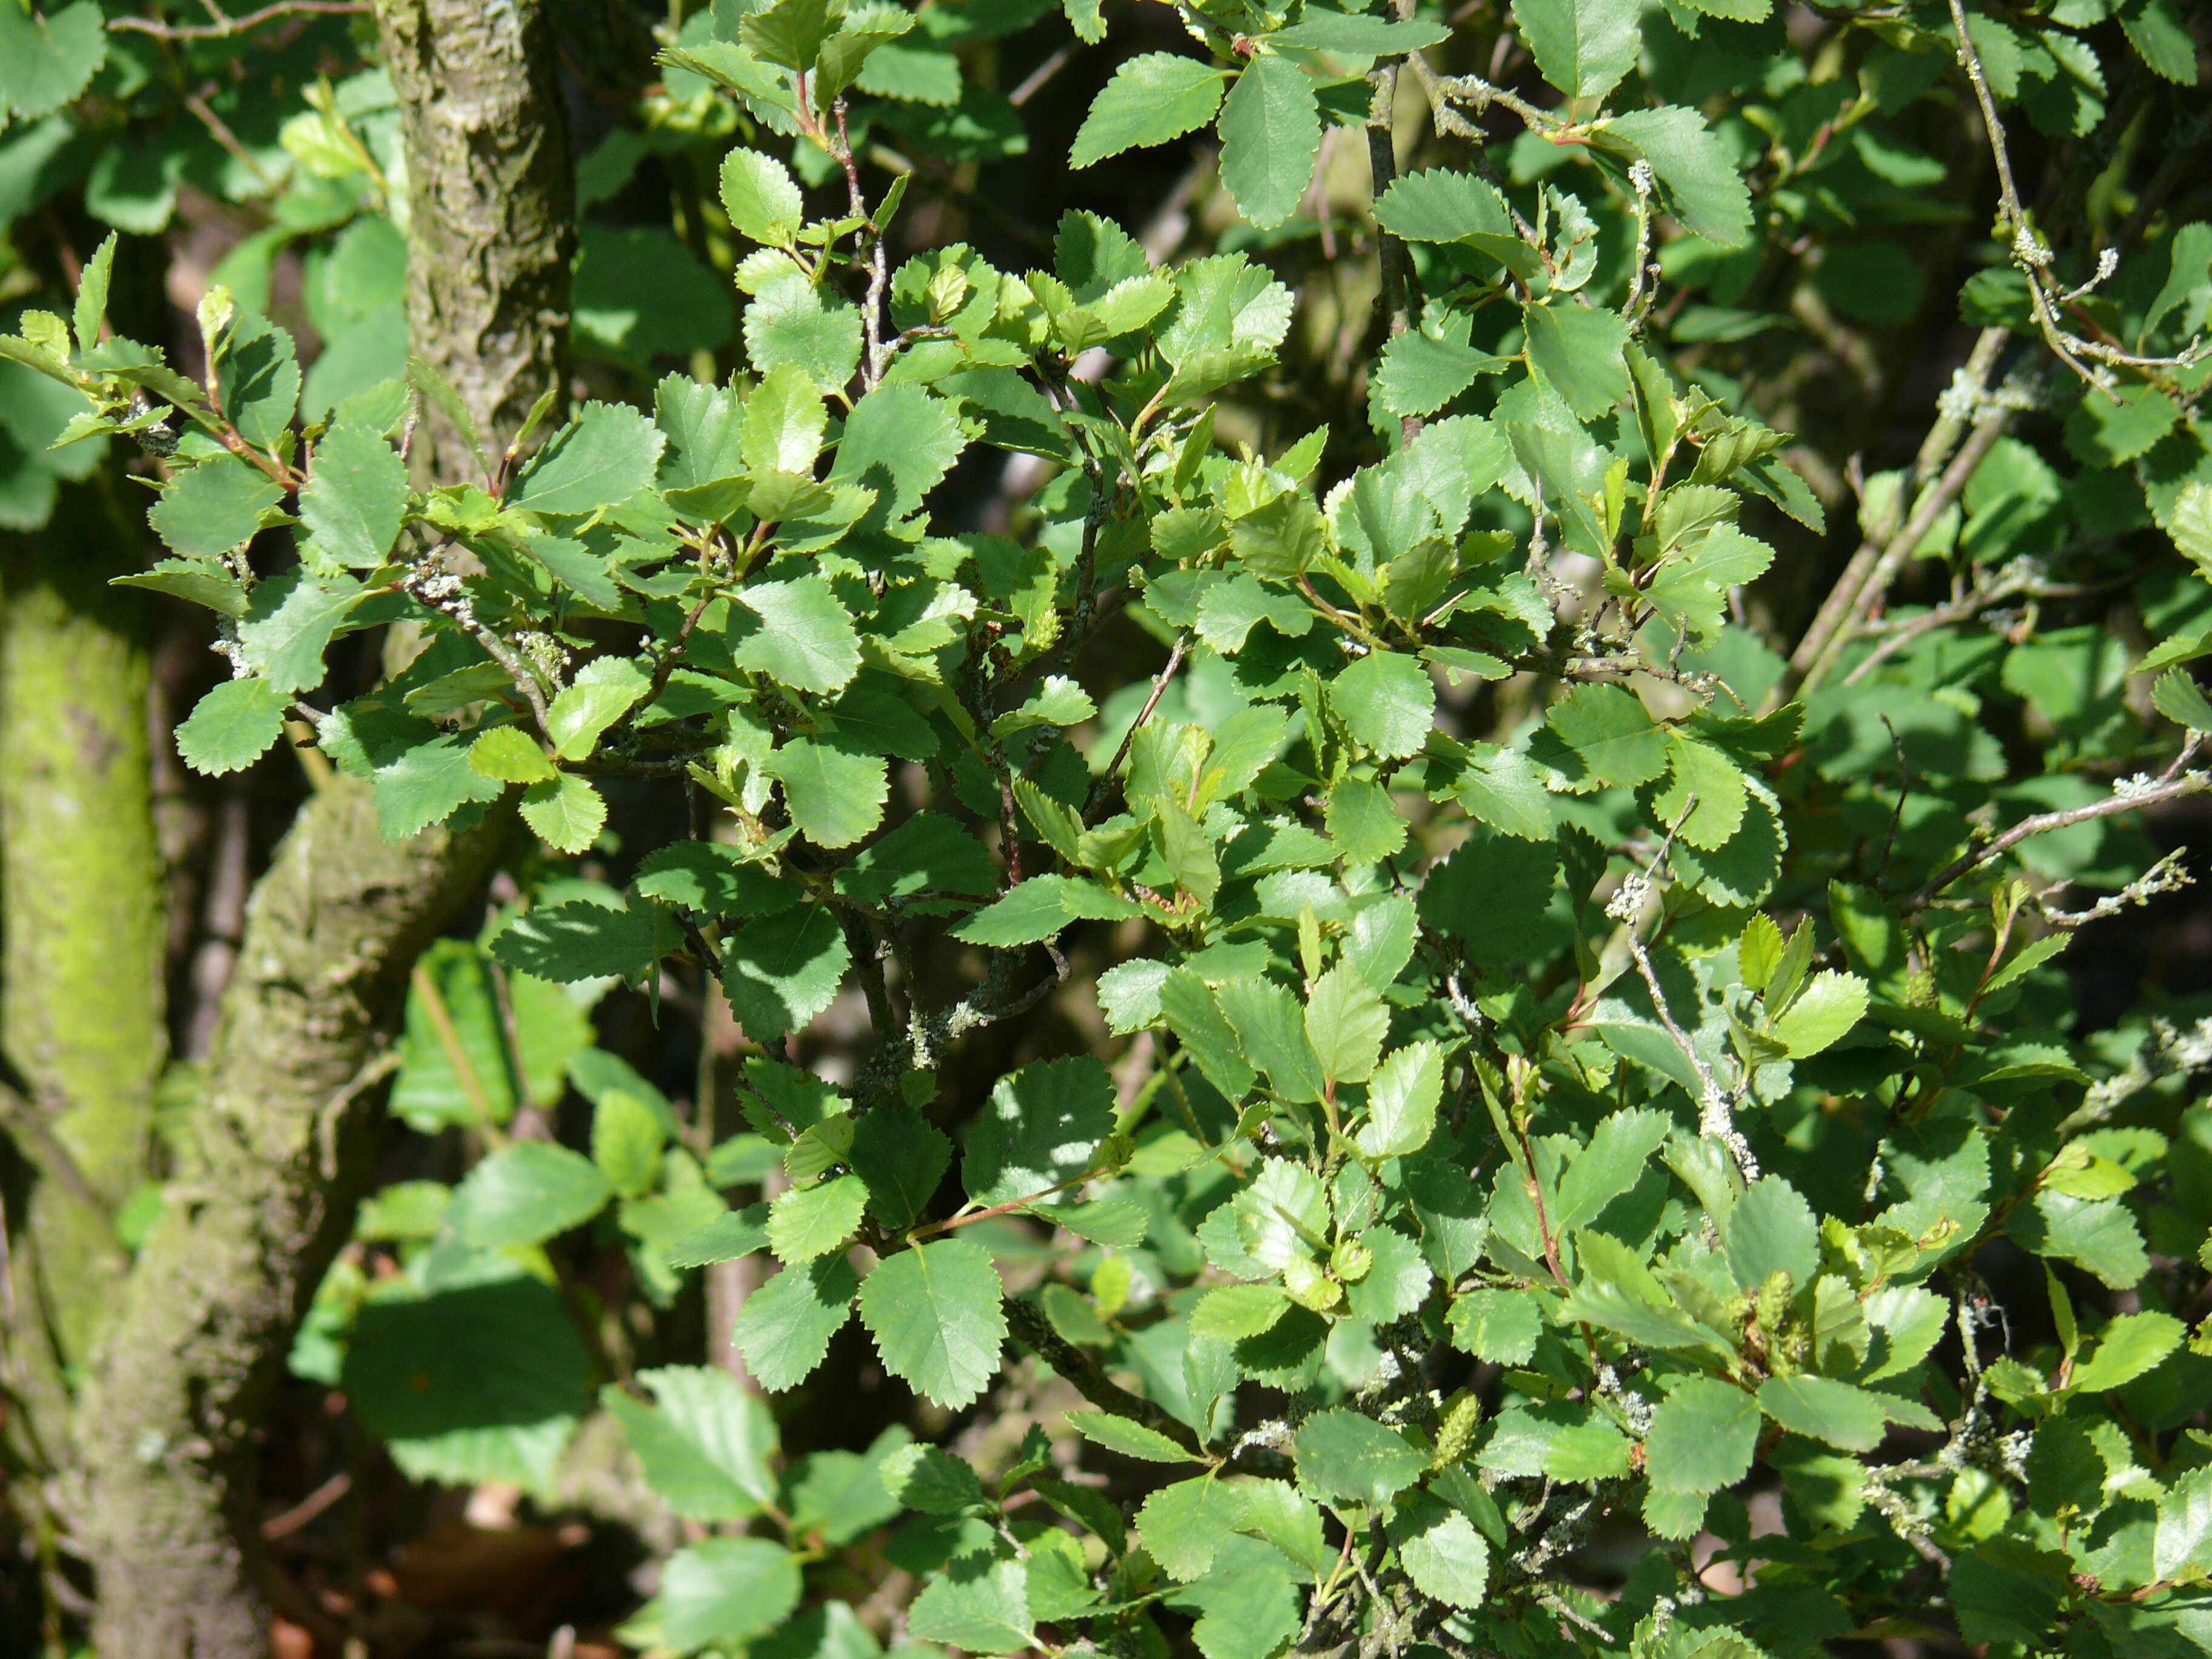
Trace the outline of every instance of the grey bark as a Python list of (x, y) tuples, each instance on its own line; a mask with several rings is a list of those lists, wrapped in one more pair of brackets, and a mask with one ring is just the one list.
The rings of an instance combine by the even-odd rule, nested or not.
[[(503, 818), (460, 834), (436, 830), (396, 847), (380, 839), (368, 787), (341, 776), (307, 804), (256, 889), (183, 1156), (164, 1213), (121, 1291), (118, 1316), (76, 1413), (81, 1466), (72, 1508), (99, 1585), (94, 1650), (120, 1659), (265, 1659), (270, 1620), (259, 1568), (258, 1433), (309, 1297), (350, 1224), (382, 1098), (381, 1066), (415, 957), (477, 893), (498, 855)], [(404, 116), (412, 190), (410, 316), (412, 349), (455, 387), (496, 462), (500, 451), (541, 392), (556, 385), (573, 240), (573, 179), (544, 10), (538, 0), (487, 8), (458, 0), (387, 0), (377, 20)], [(442, 483), (481, 476), (460, 434), (433, 413), (422, 448), (428, 474)]]
[(257, 1431), (307, 1301), (348, 1227), (366, 1169), (367, 1136), (381, 1106), (380, 1062), (416, 956), (481, 885), (498, 851), (495, 833), (433, 831), (394, 847), (380, 837), (369, 787), (342, 776), (306, 805), (257, 887), (181, 1168), (167, 1188), (167, 1207), (125, 1286), (118, 1318), (78, 1414), (82, 1477), (80, 1522), (100, 1581), (94, 1650), (131, 1659), (255, 1659), (267, 1651), (270, 1618), (253, 1562), (258, 1521)]
[[(570, 295), (570, 262), (574, 245), (573, 165), (556, 83), (550, 12), (544, 0), (484, 6), (479, 0), (381, 0), (376, 13), (385, 58), (403, 106), (412, 207), (407, 304), (413, 350), (459, 391), (481, 428), (495, 467), (504, 442), (545, 388), (557, 383)], [(431, 469), (442, 483), (476, 477), (476, 465), (465, 443), (442, 416), (426, 410)]]

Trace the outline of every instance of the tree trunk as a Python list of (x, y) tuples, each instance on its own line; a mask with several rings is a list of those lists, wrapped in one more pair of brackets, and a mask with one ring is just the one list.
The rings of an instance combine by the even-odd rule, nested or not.
[[(368, 787), (340, 776), (304, 807), (255, 890), (180, 1169), (125, 1287), (120, 1312), (76, 1417), (86, 1483), (79, 1523), (99, 1585), (94, 1647), (115, 1659), (265, 1659), (270, 1620), (258, 1571), (258, 1430), (309, 1297), (345, 1232), (369, 1169), (365, 1150), (382, 1108), (382, 1064), (415, 957), (477, 892), (496, 859), (505, 817), (459, 834), (434, 830), (395, 848), (381, 841)], [(378, 20), (403, 110), (412, 194), (409, 292), (411, 349), (454, 386), (494, 459), (556, 374), (569, 288), (573, 180), (550, 33), (539, 0), (486, 9), (459, 0), (388, 0)], [(427, 422), (428, 466), (441, 483), (480, 476), (458, 430), (434, 410)]]
[(0, 566), (0, 1045), (8, 1092), (1, 1118), (30, 1176), (13, 1194), (15, 1320), (9, 1333), (8, 1379), (28, 1403), (32, 1421), (14, 1425), (27, 1453), (48, 1466), (66, 1460), (70, 1431), (60, 1367), (88, 1360), (110, 1315), (124, 1261), (111, 1217), (145, 1177), (155, 1089), (166, 1054), (163, 871), (153, 816), (148, 727), (149, 641), (143, 599), (106, 580), (136, 564), (97, 485), (67, 490), (48, 529), (10, 542)]
[[(382, 0), (376, 10), (384, 56), (402, 105), (410, 172), (412, 221), (407, 299), (413, 351), (454, 386), (480, 428), (492, 465), (539, 395), (557, 382), (570, 296), (570, 262), (574, 246), (573, 166), (559, 98), (549, 9), (543, 0), (484, 7), (476, 0)], [(478, 477), (469, 447), (441, 412), (425, 408), (428, 465), (441, 483)]]
[(88, 1491), (82, 1519), (100, 1583), (94, 1650), (137, 1659), (256, 1659), (266, 1651), (269, 1620), (252, 1564), (258, 1522), (256, 1431), (313, 1286), (346, 1232), (368, 1161), (361, 1155), (381, 1106), (385, 1048), (415, 957), (479, 888), (498, 851), (495, 830), (434, 831), (394, 847), (380, 837), (369, 787), (342, 776), (306, 805), (257, 888), (185, 1150), (189, 1163), (167, 1186), (167, 1205), (131, 1277), (114, 1330), (79, 1416)]

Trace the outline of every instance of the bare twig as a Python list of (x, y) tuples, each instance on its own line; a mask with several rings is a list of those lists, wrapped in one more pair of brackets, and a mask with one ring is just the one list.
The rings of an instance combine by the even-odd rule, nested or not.
[(179, 40), (228, 39), (281, 17), (299, 15), (368, 15), (373, 8), (362, 0), (280, 0), (252, 12), (204, 25), (171, 25), (157, 20), (133, 17), (110, 20), (106, 26), (110, 30), (139, 32), (164, 40)]
[(2147, 809), (2212, 789), (2212, 773), (2183, 769), (2195, 753), (2200, 739), (2193, 736), (2175, 763), (2157, 781), (2139, 783), (2124, 780), (2108, 798), (2077, 807), (2031, 816), (1990, 842), (1961, 855), (1905, 901), (1904, 908), (1909, 911), (1924, 907), (1945, 888), (1986, 862), (2035, 836), (2119, 813)]

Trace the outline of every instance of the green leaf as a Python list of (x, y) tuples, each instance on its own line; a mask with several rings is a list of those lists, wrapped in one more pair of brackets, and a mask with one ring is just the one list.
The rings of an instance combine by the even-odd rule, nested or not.
[(1446, 1318), (1453, 1345), (1484, 1361), (1504, 1365), (1524, 1364), (1533, 1357), (1542, 1327), (1537, 1297), (1533, 1292), (1510, 1290), (1477, 1290), (1462, 1294), (1453, 1301)]
[(648, 1484), (679, 1516), (706, 1522), (746, 1520), (775, 1502), (778, 1490), (769, 1464), (780, 1448), (777, 1426), (764, 1401), (721, 1370), (702, 1366), (675, 1366), (639, 1371), (635, 1379), (655, 1396), (657, 1409), (613, 1384), (602, 1390), (601, 1401), (620, 1425)]
[(969, 1463), (932, 1445), (910, 1443), (890, 1453), (880, 1465), (880, 1475), (889, 1492), (904, 1506), (928, 1515), (951, 1515), (982, 1502), (983, 1495), (975, 1471)]
[(2095, 1348), (2075, 1366), (2069, 1386), (2078, 1393), (2094, 1394), (2122, 1388), (2157, 1367), (2180, 1346), (2187, 1334), (2185, 1325), (2171, 1315), (2156, 1312), (2139, 1312), (2120, 1315), (2110, 1322), (2100, 1334)]
[(811, 1186), (794, 1187), (778, 1196), (772, 1204), (767, 1224), (770, 1249), (787, 1266), (809, 1261), (843, 1246), (858, 1230), (867, 1197), (866, 1187), (857, 1176), (846, 1175)]
[(1545, 720), (1552, 735), (1577, 757), (1599, 782), (1615, 787), (1632, 787), (1657, 778), (1669, 763), (1666, 737), (1633, 693), (1615, 684), (1587, 684), (1576, 686), (1548, 711)]
[(39, 19), (23, 6), (0, 6), (0, 110), (11, 111), (20, 122), (32, 122), (62, 107), (82, 94), (106, 59), (107, 39), (102, 11), (94, 0), (79, 0)]
[(1216, 1473), (1210, 1473), (1154, 1491), (1139, 1509), (1135, 1518), (1144, 1546), (1170, 1577), (1186, 1583), (1206, 1572), (1224, 1541), (1243, 1520), (1248, 1508), (1243, 1490), (1222, 1482)]
[(894, 384), (878, 387), (856, 403), (846, 422), (830, 473), (832, 480), (863, 486), (877, 492), (876, 518), (886, 525), (897, 525), (920, 508), (927, 494), (945, 477), (967, 441), (954, 404), (917, 386)]
[(1088, 1169), (1098, 1146), (1115, 1128), (1115, 1095), (1112, 1077), (1100, 1061), (1087, 1055), (1030, 1064), (1000, 1079), (969, 1131), (963, 1164), (963, 1181), (970, 1198), (984, 1206), (1003, 1204), (1067, 1181)]
[(944, 1409), (957, 1410), (978, 1397), (996, 1371), (1006, 1333), (1000, 1282), (988, 1250), (960, 1240), (942, 1240), (896, 1253), (880, 1262), (861, 1286), (860, 1313), (886, 1368)]
[(230, 332), (222, 364), (221, 394), (223, 411), (247, 443), (262, 450), (273, 450), (285, 434), (296, 409), (301, 378), (291, 336), (264, 319), (242, 315)]
[(1687, 230), (1723, 248), (1743, 247), (1749, 240), (1753, 222), (1750, 195), (1729, 150), (1695, 110), (1671, 106), (1613, 117), (1594, 133), (1592, 143), (1649, 161), (1658, 182), (1662, 202)]
[(1531, 304), (1522, 307), (1528, 363), (1539, 380), (1558, 393), (1578, 418), (1589, 421), (1625, 401), (1631, 393), (1625, 354), (1629, 337), (1626, 320), (1610, 309), (1563, 304)]
[(1048, 875), (1030, 878), (952, 931), (952, 938), (975, 945), (1004, 947), (1037, 943), (1055, 936), (1064, 928), (1078, 920), (1119, 920), (1143, 914), (1138, 905), (1091, 882), (1066, 876)]
[(1293, 1447), (1300, 1486), (1318, 1498), (1380, 1506), (1416, 1480), (1426, 1467), (1426, 1456), (1396, 1431), (1358, 1412), (1336, 1407), (1307, 1417), (1294, 1436)]
[[(1675, 833), (1695, 847), (1713, 851), (1725, 846), (1741, 829), (1749, 795), (1741, 770), (1733, 760), (1716, 747), (1669, 733), (1670, 772), (1667, 784), (1652, 798), (1652, 816), (1655, 823), (1675, 829)], [(1726, 595), (1716, 592), (1712, 604), (1717, 616)]]
[(1407, 1577), (1422, 1595), (1449, 1606), (1472, 1610), (1481, 1606), (1487, 1586), (1490, 1566), (1490, 1547), (1465, 1514), (1427, 1495), (1402, 1506), (1389, 1531)]
[(666, 440), (644, 412), (627, 405), (590, 402), (536, 454), (507, 493), (506, 505), (550, 516), (582, 516), (625, 501), (652, 483)]
[(928, 1640), (949, 1644), (971, 1653), (1013, 1654), (1032, 1650), (1035, 1639), (1029, 1595), (1029, 1568), (1019, 1560), (996, 1560), (988, 1554), (964, 1556), (933, 1578), (908, 1609), (907, 1628), (912, 1635)]
[(272, 746), (282, 734), (291, 697), (260, 677), (251, 677), (223, 682), (204, 696), (174, 732), (179, 756), (192, 770), (208, 775), (230, 774), (251, 764)]
[(1825, 970), (1814, 976), (1773, 1024), (1773, 1032), (1792, 1059), (1804, 1059), (1824, 1051), (1850, 1031), (1864, 1015), (1869, 994), (1865, 981), (1850, 974)]
[(1274, 31), (1268, 38), (1273, 45), (1347, 56), (1377, 58), (1425, 49), (1449, 39), (1450, 29), (1440, 23), (1422, 20), (1400, 21), (1368, 14), (1349, 13), (1309, 3), (1292, 27)]
[[(1526, 282), (1542, 266), (1542, 254), (1522, 237), (1498, 190), (1473, 173), (1452, 168), (1432, 168), (1403, 175), (1392, 183), (1375, 204), (1376, 220), (1386, 230), (1407, 241), (1466, 245), (1477, 249)], [(1468, 336), (1461, 331), (1455, 336), (1463, 345)]]
[(1761, 1421), (1759, 1403), (1747, 1393), (1711, 1378), (1695, 1377), (1685, 1382), (1656, 1408), (1644, 1446), (1646, 1471), (1656, 1492), (1700, 1495), (1719, 1492), (1742, 1480), (1749, 1471)]
[(246, 662), (278, 690), (293, 692), (312, 690), (325, 678), (325, 654), (332, 638), (367, 592), (361, 582), (349, 576), (319, 582), (297, 565), (255, 588), (247, 615), (239, 626), (239, 640)]
[(1304, 1012), (1289, 989), (1270, 980), (1255, 976), (1226, 981), (1214, 995), (1234, 1031), (1245, 1057), (1267, 1073), (1272, 1090), (1284, 1101), (1303, 1103), (1320, 1101), (1325, 1084), (1320, 1060), (1308, 1035)]
[(2052, 1190), (2038, 1191), (2029, 1203), (2016, 1208), (2004, 1227), (2006, 1234), (2032, 1253), (2073, 1262), (2114, 1290), (2136, 1285), (2149, 1267), (2142, 1236), (2125, 1206), (2118, 1199), (2084, 1200)]
[(1586, 1148), (1576, 1156), (1559, 1178), (1552, 1226), (1560, 1234), (1576, 1231), (1595, 1221), (1613, 1200), (1634, 1188), (1673, 1129), (1673, 1121), (1662, 1112), (1646, 1108), (1612, 1112), (1597, 1125)]
[(1329, 684), (1329, 702), (1354, 739), (1378, 756), (1398, 759), (1413, 753), (1426, 741), (1435, 714), (1435, 690), (1428, 673), (1417, 659), (1398, 653), (1376, 650), (1346, 666)]
[(1278, 1323), (1291, 1305), (1281, 1287), (1272, 1283), (1224, 1285), (1208, 1291), (1190, 1313), (1191, 1334), (1231, 1342), (1263, 1334)]
[(767, 918), (746, 921), (722, 942), (722, 983), (740, 1025), (757, 1040), (802, 1029), (833, 1001), (850, 959), (849, 945), (835, 915), (826, 906), (806, 904)]
[(561, 984), (609, 975), (635, 981), (648, 970), (660, 953), (661, 926), (650, 903), (617, 908), (585, 900), (540, 907), (515, 918), (492, 941), (492, 951), (507, 965)]
[(501, 782), (529, 784), (548, 782), (558, 775), (556, 769), (529, 733), (520, 726), (507, 726), (483, 730), (469, 746), (470, 768), (483, 776)]
[(1774, 1272), (1785, 1272), (1800, 1289), (1814, 1281), (1819, 1261), (1818, 1220), (1805, 1199), (1779, 1176), (1768, 1175), (1750, 1184), (1728, 1213), (1720, 1232), (1724, 1253), (1738, 1285), (1747, 1292), (1756, 1292)]
[(748, 1256), (767, 1247), (766, 1220), (769, 1206), (763, 1202), (729, 1211), (663, 1249), (662, 1258), (671, 1268), (702, 1267)]
[[(70, 324), (77, 335), (77, 350), (88, 352), (100, 343), (100, 325), (108, 314), (108, 286), (115, 275), (115, 233), (111, 230), (77, 276), (77, 304), (70, 315)], [(8, 93), (0, 93), (1, 100)]]
[(830, 744), (799, 737), (783, 744), (763, 762), (763, 770), (781, 783), (793, 821), (803, 836), (817, 847), (834, 849), (851, 845), (873, 830), (881, 821), (889, 788), (887, 763), (881, 757), (853, 754)]
[(1367, 1117), (1355, 1133), (1355, 1141), (1363, 1155), (1374, 1159), (1407, 1156), (1426, 1146), (1434, 1133), (1443, 1085), (1443, 1059), (1437, 1044), (1424, 1039), (1396, 1050), (1376, 1069), (1369, 1083)]
[(1512, 13), (1522, 36), (1528, 42), (1544, 79), (1571, 100), (1606, 96), (1635, 64), (1642, 44), (1638, 22), (1641, 9), (1635, 0), (1514, 0)]
[(922, 1216), (951, 1161), (951, 1141), (919, 1113), (904, 1106), (878, 1106), (860, 1117), (855, 1126), (849, 1156), (850, 1165), (867, 1188), (868, 1208), (879, 1224), (891, 1230), (906, 1229)]
[(813, 70), (823, 43), (835, 30), (838, 19), (832, 15), (829, 0), (773, 0), (773, 3), (741, 13), (738, 37), (744, 48), (763, 62), (804, 72)]
[(603, 734), (643, 699), (651, 684), (643, 671), (626, 657), (608, 656), (594, 659), (578, 671), (570, 684), (559, 692), (548, 708), (547, 731), (561, 759), (580, 761), (590, 757)]
[(1373, 1074), (1389, 1024), (1389, 1012), (1380, 997), (1351, 964), (1342, 963), (1328, 969), (1314, 985), (1305, 1012), (1305, 1031), (1327, 1079), (1332, 1083), (1366, 1081)]
[(1222, 104), (1224, 73), (1199, 60), (1168, 52), (1150, 52), (1124, 61), (1093, 102), (1074, 140), (1068, 160), (1070, 169), (1082, 169), (1129, 149), (1161, 144), (1212, 122)]
[(1473, 318), (1465, 312), (1447, 311), (1439, 318), (1432, 307), (1419, 327), (1408, 329), (1387, 341), (1373, 380), (1373, 395), (1389, 412), (1402, 416), (1432, 415), (1469, 388), (1480, 375), (1504, 368), (1511, 361), (1477, 349), (1470, 343)]
[(362, 569), (380, 564), (396, 540), (404, 516), (408, 492), (405, 464), (381, 434), (353, 422), (334, 424), (315, 447), (309, 480), (300, 495), (300, 516), (314, 538), (316, 550), (346, 565)]
[(740, 668), (764, 674), (793, 690), (822, 695), (840, 690), (857, 675), (860, 660), (860, 644), (851, 615), (821, 576), (805, 576), (788, 580), (752, 583), (735, 593), (736, 601), (759, 621), (757, 626), (741, 635), (732, 630), (733, 657)]
[(1164, 1463), (1191, 1463), (1200, 1460), (1165, 1434), (1128, 1419), (1098, 1411), (1075, 1411), (1066, 1413), (1066, 1422), (1084, 1437), (1109, 1450), (1141, 1461)]
[(1315, 82), (1304, 69), (1288, 58), (1271, 54), (1253, 58), (1239, 76), (1220, 108), (1221, 179), (1243, 216), (1256, 228), (1268, 229), (1286, 221), (1297, 209), (1311, 180), (1322, 133)]
[(787, 364), (803, 370), (825, 392), (842, 389), (858, 368), (863, 326), (858, 311), (848, 303), (828, 293), (802, 272), (793, 270), (775, 276), (763, 284), (744, 312), (743, 330), (748, 356), (755, 369), (765, 375)]
[(592, 1157), (618, 1194), (627, 1198), (641, 1198), (659, 1185), (661, 1171), (661, 1155), (667, 1139), (667, 1127), (654, 1105), (626, 1090), (618, 1087), (604, 1090), (594, 1103), (592, 1127)]
[(2197, 82), (2197, 47), (2184, 17), (2170, 0), (2123, 0), (2114, 9), (2127, 39), (2148, 67), (2162, 79), (2179, 85), (2194, 87)]
[(1212, 1570), (1172, 1597), (1168, 1605), (1200, 1614), (1189, 1638), (1204, 1659), (1268, 1659), (1285, 1651), (1303, 1626), (1305, 1600), (1298, 1580), (1302, 1577), (1279, 1547), (1256, 1537), (1241, 1534), (1225, 1538)]
[(479, 1249), (500, 1249), (541, 1243), (591, 1218), (610, 1200), (614, 1192), (605, 1175), (592, 1160), (566, 1147), (545, 1141), (520, 1141), (496, 1151), (480, 1162), (457, 1189), (454, 1199), (462, 1236)]
[(2179, 1476), (2158, 1500), (2152, 1560), (2154, 1571), (2159, 1580), (2190, 1582), (2212, 1575), (2212, 1468), (2197, 1468)]
[(254, 536), (264, 515), (283, 500), (283, 489), (261, 472), (227, 453), (201, 462), (172, 478), (149, 514), (149, 523), (167, 545), (185, 558), (215, 558)]
[(732, 228), (752, 241), (777, 247), (791, 247), (805, 218), (801, 191), (783, 163), (758, 151), (741, 147), (731, 150), (721, 163), (720, 193)]
[(365, 1429), (387, 1443), (398, 1465), (414, 1480), (464, 1484), (500, 1480), (544, 1493), (577, 1423), (591, 1404), (591, 1361), (558, 1291), (503, 1258), (465, 1255), (428, 1291), (404, 1279), (374, 1291), (354, 1322), (338, 1382)]
[(1771, 1377), (1759, 1387), (1758, 1401), (1764, 1413), (1785, 1429), (1848, 1451), (1866, 1452), (1879, 1446), (1887, 1432), (1883, 1396), (1844, 1382), (1819, 1376)]
[(2212, 704), (2185, 669), (2173, 668), (2163, 674), (2154, 684), (2151, 700), (2159, 711), (2178, 724), (2195, 732), (2212, 732)]
[(746, 468), (756, 473), (781, 472), (810, 476), (817, 459), (827, 423), (827, 410), (818, 387), (803, 369), (786, 363), (766, 375), (744, 402), (738, 442)]
[(652, 1632), (640, 1644), (672, 1649), (678, 1654), (690, 1654), (712, 1645), (742, 1644), (776, 1628), (799, 1604), (802, 1586), (799, 1562), (779, 1545), (761, 1538), (715, 1536), (678, 1551), (663, 1566), (659, 1592), (625, 1628)]
[(745, 1298), (736, 1322), (733, 1338), (752, 1375), (769, 1391), (778, 1394), (798, 1385), (822, 1363), (831, 1339), (848, 1319), (858, 1283), (853, 1268), (842, 1254), (822, 1257), (775, 1274)]
[(572, 855), (588, 851), (596, 842), (606, 823), (607, 805), (596, 787), (586, 779), (564, 773), (555, 779), (532, 784), (525, 790), (519, 810), (526, 823), (552, 849)]
[(1379, 1328), (1418, 1312), (1427, 1297), (1435, 1279), (1418, 1245), (1404, 1233), (1387, 1224), (1367, 1228), (1357, 1239), (1370, 1258), (1365, 1271), (1346, 1285), (1346, 1306), (1353, 1316)]

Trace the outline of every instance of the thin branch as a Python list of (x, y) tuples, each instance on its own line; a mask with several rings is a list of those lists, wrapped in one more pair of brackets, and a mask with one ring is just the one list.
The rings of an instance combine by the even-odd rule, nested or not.
[(256, 11), (205, 25), (172, 25), (155, 20), (133, 17), (110, 20), (106, 26), (112, 31), (139, 32), (163, 40), (181, 40), (226, 39), (242, 33), (281, 17), (299, 15), (368, 15), (374, 9), (362, 0), (279, 0)]
[(1800, 696), (1812, 690), (1832, 672), (1853, 635), (1853, 623), (1869, 615), (1881, 604), (1900, 569), (1945, 510), (1960, 495), (1978, 465), (2008, 428), (2015, 411), (2008, 403), (1984, 412), (1934, 486), (1923, 491), (1905, 524), (1881, 550), (1857, 593), (1833, 622), (1825, 641), (1811, 657), (1796, 690)]
[(1163, 1435), (1194, 1456), (1204, 1457), (1204, 1447), (1196, 1434), (1185, 1424), (1153, 1402), (1131, 1394), (1112, 1380), (1097, 1361), (1060, 1336), (1039, 1308), (1012, 1297), (1004, 1304), (1011, 1334), (1095, 1405)]
[(1166, 687), (1182, 663), (1190, 639), (1187, 630), (1178, 635), (1172, 647), (1168, 661), (1154, 681), (1150, 696), (1122, 739), (1113, 757), (1094, 783), (1085, 804), (1084, 817), (1087, 819), (1103, 801), (1113, 780), (1128, 754), (1138, 731), (1148, 721), (1162, 698)]
[(2160, 781), (2142, 787), (2117, 786), (2113, 795), (2084, 805), (2031, 816), (1988, 842), (1961, 855), (1905, 902), (1907, 912), (1923, 908), (1948, 886), (1975, 869), (2034, 836), (2123, 812), (2144, 810), (2212, 789), (2212, 774), (2179, 769), (2194, 753), (2199, 741), (2193, 737), (2178, 761)]

